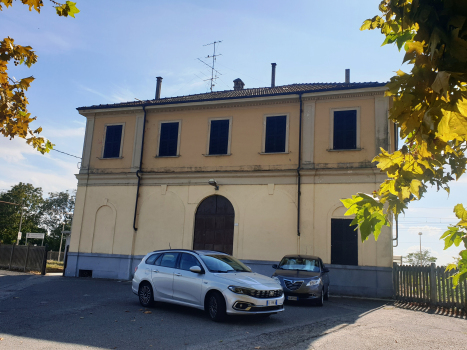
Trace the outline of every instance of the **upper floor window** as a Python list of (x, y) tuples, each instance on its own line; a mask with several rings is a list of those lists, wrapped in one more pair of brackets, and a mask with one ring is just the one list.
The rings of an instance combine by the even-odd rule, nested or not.
[(124, 124), (112, 124), (105, 126), (105, 136), (103, 153), (102, 158), (120, 158), (122, 149), (123, 137), (123, 128)]
[(226, 155), (230, 154), (230, 140), (231, 118), (227, 119), (214, 119), (210, 120), (209, 133), (209, 144), (208, 155)]
[(287, 152), (287, 140), (288, 118), (286, 114), (281, 116), (266, 116), (265, 118), (264, 145), (264, 153), (282, 153)]
[(332, 138), (331, 147), (335, 150), (352, 150), (359, 149), (359, 116), (358, 109), (346, 109), (344, 110), (332, 110)]
[(159, 142), (158, 155), (160, 157), (174, 157), (179, 155), (180, 121), (175, 121), (173, 122), (160, 122)]

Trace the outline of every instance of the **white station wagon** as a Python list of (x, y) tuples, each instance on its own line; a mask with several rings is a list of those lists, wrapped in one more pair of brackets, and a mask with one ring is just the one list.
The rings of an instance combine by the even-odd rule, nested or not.
[(153, 306), (155, 302), (165, 302), (194, 307), (206, 311), (212, 320), (221, 321), (228, 315), (260, 314), (267, 316), (283, 311), (284, 296), (281, 285), (273, 279), (263, 275), (252, 272), (250, 268), (230, 255), (213, 251), (198, 251), (173, 249), (156, 251), (147, 254), (136, 268), (132, 284), (132, 291), (139, 296), (139, 300), (142, 306), (147, 307)]

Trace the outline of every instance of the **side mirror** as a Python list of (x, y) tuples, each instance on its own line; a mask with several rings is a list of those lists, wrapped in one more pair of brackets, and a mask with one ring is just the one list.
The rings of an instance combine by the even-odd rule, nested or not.
[(277, 264), (273, 264), (272, 267), (272, 268), (277, 269), (278, 269), (278, 265)]
[(197, 266), (192, 266), (191, 268), (190, 266), (190, 271), (194, 273), (202, 273), (202, 271), (201, 267)]
[(328, 273), (329, 271), (329, 269), (327, 268), (323, 268), (322, 271), (324, 273)]

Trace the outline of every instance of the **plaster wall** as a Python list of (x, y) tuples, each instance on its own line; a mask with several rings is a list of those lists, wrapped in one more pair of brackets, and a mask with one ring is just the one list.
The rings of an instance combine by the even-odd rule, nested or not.
[[(89, 186), (86, 193), (86, 187), (79, 186), (76, 207), (77, 214), (82, 213), (80, 222), (78, 215), (74, 221), (70, 251), (83, 253), (120, 254), (142, 256), (153, 250), (173, 248), (192, 249), (195, 213), (202, 200), (211, 195), (221, 195), (229, 199), (235, 210), (234, 240), (233, 255), (240, 259), (255, 260), (278, 261), (283, 255), (297, 253), (319, 255), (325, 263), (331, 263), (331, 218), (344, 218), (345, 209), (339, 199), (345, 198), (359, 191), (372, 192), (377, 184), (367, 183), (360, 184), (350, 183), (348, 184), (302, 184), (302, 216), (300, 228), (300, 238), (297, 234), (297, 186), (268, 184), (260, 185), (224, 185), (216, 192), (212, 186), (197, 185), (153, 186), (141, 186), (140, 208), (137, 218), (138, 231), (134, 232), (132, 228), (135, 196), (135, 186)], [(390, 229), (385, 229), (376, 243), (372, 237), (363, 244), (359, 241), (359, 266), (371, 266), (392, 267), (392, 245)]]

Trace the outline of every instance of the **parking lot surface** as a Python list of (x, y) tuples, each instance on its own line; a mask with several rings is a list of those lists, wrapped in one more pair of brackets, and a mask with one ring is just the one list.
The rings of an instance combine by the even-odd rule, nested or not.
[(467, 324), (466, 319), (398, 308), (390, 302), (331, 297), (323, 308), (304, 304), (286, 304), (284, 312), (267, 318), (257, 317), (232, 317), (224, 323), (213, 323), (202, 311), (169, 304), (159, 304), (153, 309), (142, 309), (137, 298), (131, 291), (130, 281), (103, 280), (52, 276), (36, 276), (0, 271), (0, 349), (230, 349), (412, 349), (463, 349), (467, 343)]

